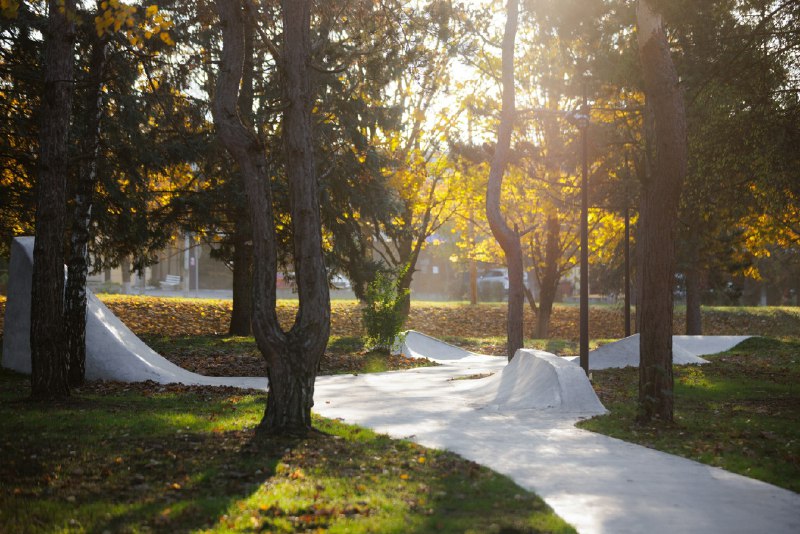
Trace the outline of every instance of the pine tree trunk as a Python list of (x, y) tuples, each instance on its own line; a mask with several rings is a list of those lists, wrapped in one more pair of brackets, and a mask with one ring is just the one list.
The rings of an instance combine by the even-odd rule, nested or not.
[(223, 41), (213, 112), (220, 140), (239, 166), (244, 179), (253, 233), (253, 330), (259, 349), (267, 361), (270, 385), (266, 410), (258, 429), (259, 433), (270, 435), (302, 435), (311, 430), (310, 410), (313, 405), (314, 383), (319, 362), (327, 343), (330, 326), (330, 303), (326, 272), (323, 260), (320, 213), (311, 137), (311, 107), (313, 102), (307, 62), (310, 50), (310, 2), (284, 0), (283, 5), (284, 46), (278, 62), (282, 72), (287, 106), (284, 114), (283, 129), (294, 243), (294, 262), (299, 298), (299, 308), (294, 324), (288, 333), (282, 330), (277, 318), (275, 293), (277, 260), (273, 212), (265, 152), (254, 132), (243, 124), (237, 106), (245, 54), (242, 6), (238, 0), (217, 0), (217, 8), (221, 21)]
[(69, 361), (63, 337), (64, 253), (62, 241), (66, 222), (66, 176), (68, 164), (68, 143), (72, 96), (74, 31), (74, 0), (50, 0), (45, 50), (41, 112), (42, 122), (39, 137), (40, 151), (37, 189), (36, 234), (33, 257), (31, 308), (31, 348), (32, 370), (31, 378), (32, 396), (36, 398), (56, 398), (69, 396), (68, 371)]
[(303, 340), (294, 336), (287, 347), (283, 349), (284, 357), (277, 359), (276, 363), (268, 368), (269, 389), (265, 414), (259, 425), (258, 432), (264, 434), (305, 435), (312, 427), (311, 419), (316, 373), (316, 365), (312, 368), (308, 364), (313, 362), (307, 360)]
[[(233, 276), (232, 312), (229, 328), (229, 335), (247, 336), (251, 335), (252, 297), (253, 286), (252, 281), (253, 271), (252, 230), (246, 205), (237, 205), (235, 214)], [(253, 32), (253, 22), (252, 18), (246, 18), (244, 29), (244, 59), (238, 104), (240, 117), (249, 129), (253, 127), (254, 79), (255, 74)], [(238, 185), (244, 181), (241, 175), (235, 175), (235, 179)]]
[(502, 105), (497, 144), (491, 164), (487, 190), (486, 207), (487, 218), (492, 232), (505, 253), (509, 279), (508, 309), (507, 316), (507, 350), (509, 362), (517, 351), (523, 346), (524, 271), (519, 233), (508, 225), (500, 209), (501, 192), (503, 179), (507, 165), (515, 114), (514, 57), (515, 40), (518, 23), (518, 0), (509, 0), (507, 4), (507, 15), (502, 50)]
[[(324, 263), (318, 184), (316, 176), (311, 127), (311, 113), (314, 100), (309, 65), (311, 50), (310, 26), (312, 1), (308, 0), (282, 0), (284, 44), (282, 59), (285, 99), (288, 105), (283, 118), (283, 137), (286, 160), (294, 243), (294, 266), (297, 279), (299, 306), (297, 317), (284, 346), (283, 365), (269, 371), (271, 379), (276, 374), (281, 384), (298, 383), (287, 391), (294, 411), (287, 416), (288, 407), (268, 401), (267, 412), (260, 426), (266, 432), (294, 432), (311, 430), (310, 410), (313, 405), (314, 383), (319, 362), (327, 345), (330, 328), (330, 300), (327, 274)], [(284, 379), (282, 370), (288, 368), (287, 361), (296, 368)], [(282, 390), (276, 390), (276, 396), (280, 394)]]
[(86, 347), (85, 342), (86, 318), (86, 281), (89, 267), (88, 248), (92, 203), (97, 177), (97, 160), (99, 153), (100, 122), (103, 110), (103, 74), (106, 58), (106, 44), (99, 37), (95, 37), (91, 57), (86, 102), (86, 121), (83, 138), (80, 143), (81, 153), (77, 190), (75, 196), (65, 297), (65, 335), (69, 357), (69, 381), (71, 386), (79, 386), (83, 384), (85, 376)]
[(647, 0), (640, 0), (637, 11), (639, 51), (647, 98), (653, 114), (654, 124), (653, 154), (651, 172), (643, 184), (641, 203), (640, 259), (642, 266), (639, 278), (641, 317), (639, 385), (639, 421), (646, 422), (656, 418), (666, 421), (673, 421), (672, 331), (676, 225), (680, 193), (687, 166), (687, 147), (685, 114), (682, 94), (660, 15), (655, 12)]
[(253, 263), (252, 240), (249, 217), (246, 208), (238, 208), (236, 215), (235, 232), (234, 237), (232, 314), (229, 329), (229, 335), (242, 336), (248, 336), (252, 334), (251, 322), (252, 302), (252, 267)]

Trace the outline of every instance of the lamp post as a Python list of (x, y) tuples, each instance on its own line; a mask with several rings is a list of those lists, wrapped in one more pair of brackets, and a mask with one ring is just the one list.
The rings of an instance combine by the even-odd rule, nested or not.
[(583, 105), (573, 116), (573, 120), (582, 133), (582, 162), (581, 195), (580, 242), (580, 308), (579, 331), (579, 364), (588, 376), (589, 372), (589, 321), (588, 242), (588, 130), (590, 109), (587, 102), (586, 87), (584, 83)]

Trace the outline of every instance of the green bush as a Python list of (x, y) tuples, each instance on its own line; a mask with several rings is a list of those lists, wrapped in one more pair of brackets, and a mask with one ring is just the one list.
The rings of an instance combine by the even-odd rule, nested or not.
[(103, 283), (89, 285), (89, 288), (96, 294), (119, 294), (123, 293), (123, 289), (121, 284), (110, 282), (101, 282)]
[(365, 293), (365, 305), (362, 311), (362, 321), (366, 330), (365, 344), (378, 349), (389, 350), (394, 340), (401, 332), (406, 319), (402, 310), (402, 302), (408, 294), (408, 290), (399, 290), (397, 286), (398, 276), (385, 272), (378, 272), (375, 279), (367, 287)]

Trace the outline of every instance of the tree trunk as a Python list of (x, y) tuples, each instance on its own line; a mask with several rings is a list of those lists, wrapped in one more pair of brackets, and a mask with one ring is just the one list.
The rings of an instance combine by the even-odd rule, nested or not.
[(103, 112), (103, 72), (106, 60), (106, 43), (99, 37), (95, 36), (91, 55), (86, 102), (86, 121), (82, 139), (77, 190), (75, 196), (65, 297), (65, 336), (69, 357), (69, 381), (71, 386), (80, 386), (84, 383), (86, 350), (85, 340), (86, 320), (86, 281), (89, 267), (88, 248), (92, 201), (97, 179), (97, 162), (100, 146), (99, 142), (101, 117)]
[[(303, 402), (304, 420), (283, 415), (283, 410), (270, 415), (270, 400), (262, 427), (267, 431), (285, 428), (310, 429), (310, 410), (313, 404), (314, 381), (320, 360), (327, 345), (330, 328), (330, 301), (328, 281), (324, 260), (318, 185), (315, 170), (311, 125), (311, 113), (314, 100), (309, 65), (311, 51), (310, 24), (311, 0), (283, 0), (284, 49), (283, 54), (284, 95), (288, 105), (283, 118), (283, 136), (286, 159), (294, 243), (294, 263), (298, 286), (299, 308), (296, 320), (289, 334), (289, 341), (284, 359), (292, 362), (299, 361), (303, 366), (289, 376), (288, 380), (302, 380), (305, 385), (298, 400)], [(276, 405), (274, 410), (285, 409)]]
[(69, 395), (68, 372), (69, 361), (63, 337), (64, 257), (63, 243), (66, 215), (66, 176), (68, 164), (68, 141), (72, 98), (74, 31), (74, 0), (50, 0), (44, 62), (44, 87), (41, 106), (40, 152), (37, 190), (36, 233), (33, 257), (30, 340), (32, 365), (31, 384), (33, 398), (61, 398)]
[[(424, 214), (420, 225), (423, 230), (418, 233), (415, 237), (408, 236), (399, 240), (398, 249), (398, 255), (400, 263), (397, 284), (398, 293), (402, 295), (399, 305), (399, 309), (403, 315), (405, 321), (410, 314), (411, 300), (411, 295), (410, 286), (413, 280), (413, 276), (416, 271), (416, 267), (423, 245), (428, 234), (427, 229), (430, 222), (430, 201), (428, 207)], [(405, 215), (405, 220), (412, 220), (413, 215), (410, 210)]]
[(524, 272), (519, 232), (509, 227), (500, 209), (502, 183), (507, 164), (515, 113), (514, 58), (515, 39), (518, 22), (518, 0), (509, 0), (507, 4), (507, 17), (502, 48), (502, 107), (496, 149), (491, 164), (487, 190), (486, 207), (487, 218), (492, 232), (505, 253), (509, 279), (508, 309), (507, 318), (507, 350), (509, 362), (523, 345)]
[(661, 19), (647, 0), (640, 0), (637, 9), (638, 38), (640, 59), (648, 102), (653, 114), (654, 126), (653, 152), (651, 172), (643, 182), (641, 214), (640, 251), (642, 269), (639, 276), (641, 319), (639, 385), (639, 422), (646, 422), (656, 418), (666, 421), (673, 421), (672, 330), (676, 224), (681, 188), (687, 166), (687, 148), (685, 114), (682, 94)]
[(547, 218), (546, 227), (545, 263), (540, 285), (540, 298), (537, 319), (536, 338), (549, 338), (549, 324), (560, 278), (558, 263), (561, 255), (560, 240), (560, 222), (557, 213), (550, 213)]
[(686, 270), (685, 274), (686, 292), (686, 335), (702, 335), (701, 295), (702, 291), (702, 271), (696, 266), (690, 265)]
[[(251, 226), (246, 205), (236, 204), (235, 209), (235, 224), (233, 240), (233, 287), (231, 320), (229, 328), (229, 335), (247, 336), (251, 335), (252, 297), (253, 286), (252, 281), (252, 271), (253, 259)], [(253, 34), (253, 19), (248, 17), (244, 29), (244, 59), (238, 104), (240, 116), (248, 128), (253, 128), (254, 78), (255, 74)], [(243, 177), (238, 173), (234, 178), (238, 185), (243, 184)]]
[(233, 260), (233, 295), (231, 320), (229, 328), (229, 335), (238, 336), (248, 336), (252, 334), (251, 322), (252, 302), (252, 267), (253, 263), (252, 242), (252, 234), (250, 230), (250, 222), (246, 207), (237, 207), (236, 220), (233, 239), (234, 243)]
[[(478, 301), (477, 266), (477, 261), (471, 257), (469, 259), (469, 295), (470, 305), (476, 305)], [(470, 208), (468, 226), (468, 236), (470, 247), (473, 250), (475, 246), (475, 229), (473, 209), (471, 205)]]
[(294, 262), (299, 298), (299, 308), (294, 324), (288, 333), (282, 330), (277, 318), (275, 293), (277, 261), (274, 219), (265, 151), (254, 132), (243, 124), (237, 108), (238, 95), (245, 55), (242, 5), (238, 0), (217, 0), (217, 8), (221, 21), (223, 41), (213, 112), (220, 140), (238, 164), (244, 180), (253, 232), (253, 329), (258, 346), (268, 365), (269, 390), (265, 414), (259, 426), (259, 433), (281, 435), (305, 435), (311, 428), (310, 410), (313, 405), (314, 383), (319, 362), (327, 343), (330, 326), (330, 301), (322, 250), (319, 202), (312, 147), (310, 114), (312, 103), (311, 86), (307, 64), (310, 50), (310, 2), (283, 0), (284, 47), (281, 56), (276, 59), (282, 70), (286, 105), (283, 128), (294, 243)]

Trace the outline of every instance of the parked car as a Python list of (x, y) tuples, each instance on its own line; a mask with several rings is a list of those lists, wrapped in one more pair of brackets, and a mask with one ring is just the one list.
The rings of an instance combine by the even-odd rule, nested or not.
[(332, 289), (351, 289), (351, 283), (349, 279), (342, 275), (335, 275), (331, 277), (331, 283)]

